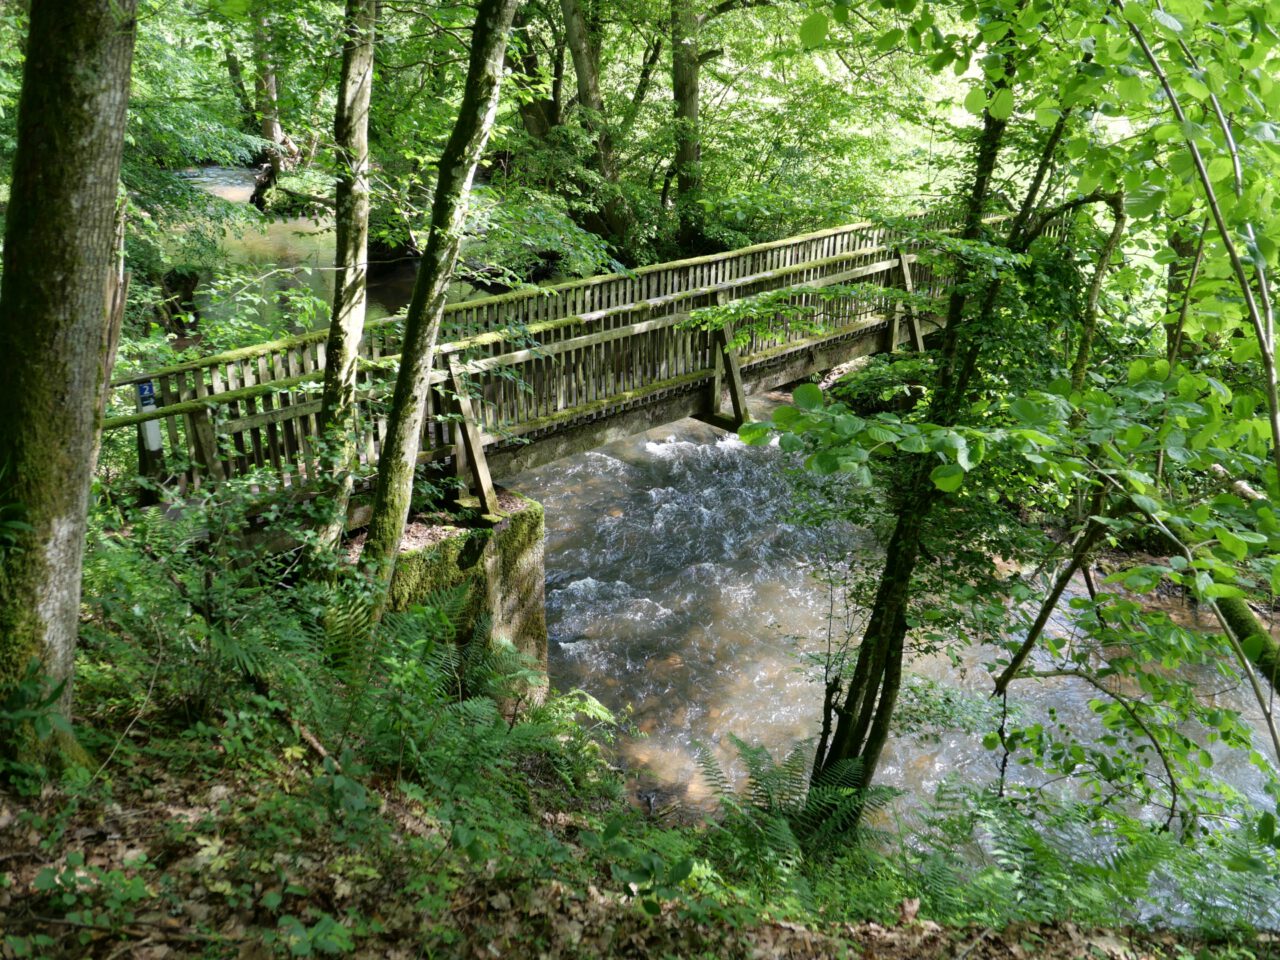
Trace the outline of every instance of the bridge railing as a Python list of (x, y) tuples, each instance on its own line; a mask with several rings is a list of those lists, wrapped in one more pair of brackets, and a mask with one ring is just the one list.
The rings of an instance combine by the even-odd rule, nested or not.
[[(944, 230), (951, 225), (944, 215), (925, 215), (898, 229), (859, 223), (750, 248), (551, 287), (450, 305), (446, 310), (446, 341), (439, 348), (422, 448), (426, 458), (451, 458), (461, 442), (457, 396), (463, 393), (482, 445), (513, 443), (553, 431), (573, 422), (599, 418), (672, 392), (706, 388), (722, 368), (721, 348), (712, 334), (684, 323), (694, 311), (780, 290), (860, 282), (937, 294), (944, 282), (919, 263), (910, 237), (922, 226)], [(117, 410), (138, 395), (138, 412), (108, 418), (104, 430), (137, 428), (144, 473), (174, 477), (186, 489), (227, 477), (259, 473), (264, 486), (290, 487), (304, 482), (320, 469), (315, 445), (324, 363), (325, 330), (229, 352), (115, 381)], [(399, 347), (402, 317), (370, 323), (363, 344), (358, 388), (359, 456), (364, 469), (371, 471), (380, 452)], [(850, 335), (884, 323), (894, 310), (888, 298), (869, 296), (830, 301), (797, 292), (796, 301), (821, 312), (825, 327), (821, 340)], [(735, 360), (746, 368), (812, 342), (812, 331), (782, 324), (770, 336), (753, 338)]]

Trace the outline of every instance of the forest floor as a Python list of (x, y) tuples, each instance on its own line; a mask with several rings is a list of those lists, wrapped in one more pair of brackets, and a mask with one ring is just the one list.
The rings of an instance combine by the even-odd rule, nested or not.
[[(823, 924), (764, 914), (755, 906), (678, 897), (644, 907), (592, 860), (585, 831), (592, 809), (557, 809), (532, 769), (525, 824), (483, 847), (456, 825), (443, 829), (439, 801), (372, 778), (360, 785), (280, 723), (167, 740), (131, 736), (120, 741), (109, 764), (76, 787), (46, 787), (34, 798), (0, 794), (0, 954), (4, 957), (240, 957), (305, 956), (523, 958), (834, 958), (1010, 960), (1029, 958), (1166, 958), (1270, 956), (1270, 943), (1215, 947), (1171, 935), (1081, 929), (1070, 923), (950, 928), (916, 917), (918, 902), (904, 901), (898, 923)], [(483, 797), (456, 797), (449, 803), (472, 803), (477, 824), (486, 819)]]

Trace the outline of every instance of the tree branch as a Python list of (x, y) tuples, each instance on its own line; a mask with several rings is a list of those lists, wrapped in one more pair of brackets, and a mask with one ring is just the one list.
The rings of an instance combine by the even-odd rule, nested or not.
[(1075, 678), (1085, 682), (1112, 699), (1121, 706), (1150, 742), (1158, 755), (1169, 782), (1171, 796), (1168, 816), (1163, 829), (1169, 830), (1176, 815), (1179, 793), (1176, 777), (1167, 754), (1150, 727), (1138, 714), (1129, 700), (1118, 693), (1109, 689), (1094, 676), (1084, 671), (1072, 669), (1055, 669), (1024, 674), (1023, 678), (1047, 679), (1052, 678)]

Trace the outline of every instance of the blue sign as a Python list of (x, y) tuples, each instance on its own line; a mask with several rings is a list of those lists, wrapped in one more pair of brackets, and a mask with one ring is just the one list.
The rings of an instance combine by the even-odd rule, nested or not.
[(145, 381), (137, 385), (137, 392), (140, 405), (144, 407), (149, 406), (155, 406), (155, 389), (152, 381)]

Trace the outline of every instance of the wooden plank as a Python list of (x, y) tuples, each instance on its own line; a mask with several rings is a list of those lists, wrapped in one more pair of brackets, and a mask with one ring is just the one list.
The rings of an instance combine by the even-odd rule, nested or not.
[[(279, 431), (274, 421), (265, 425), (266, 452), (273, 469), (277, 471), (283, 479), (285, 473), (282, 469), (286, 462), (282, 454), (282, 445)], [(275, 379), (269, 369), (269, 362), (267, 357), (263, 356), (258, 359), (258, 383), (272, 383)], [(272, 393), (265, 393), (261, 399), (263, 413), (272, 413), (275, 409), (275, 399)]]
[(740, 425), (749, 421), (750, 417), (747, 406), (747, 396), (737, 352), (730, 345), (733, 335), (732, 325), (727, 321), (718, 332), (722, 362), (729, 391), (734, 420)]
[[(176, 388), (173, 377), (166, 377), (159, 379), (159, 408), (171, 408), (177, 406), (181, 399)], [(165, 418), (165, 425), (170, 445), (167, 459), (186, 451), (179, 435), (177, 425), (177, 417), (171, 413)], [(162, 412), (157, 410), (157, 415)]]
[[(544, 419), (528, 421), (516, 425), (505, 431), (503, 436), (483, 435), (481, 439), (487, 444), (497, 443), (530, 433), (552, 430), (594, 413), (597, 404), (586, 404), (584, 408), (578, 407)], [(641, 390), (617, 395), (612, 398), (615, 402), (609, 405), (612, 409), (625, 404), (641, 402), (648, 397), (675, 389), (704, 381), (709, 377), (711, 371), (707, 369), (650, 385)]]
[(499, 512), (498, 501), (484, 453), (482, 437), (477, 425), (462, 368), (456, 357), (449, 357), (449, 371), (461, 418), (458, 424), (461, 442), (460, 447), (454, 449), (458, 452), (464, 452), (474, 484), (474, 492), (479, 498), (485, 513), (496, 516)]
[[(923, 352), (926, 348), (917, 312), (913, 305), (908, 305), (906, 312), (914, 347), (919, 352)], [(914, 295), (915, 289), (910, 263), (915, 258), (900, 251), (899, 256), (902, 274), (904, 290), (909, 295)]]
[(187, 414), (188, 433), (192, 437), (196, 461), (205, 477), (214, 482), (219, 482), (227, 478), (213, 425), (206, 410), (200, 410)]

